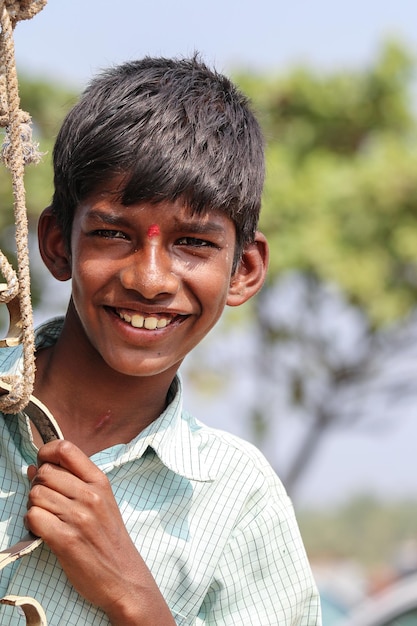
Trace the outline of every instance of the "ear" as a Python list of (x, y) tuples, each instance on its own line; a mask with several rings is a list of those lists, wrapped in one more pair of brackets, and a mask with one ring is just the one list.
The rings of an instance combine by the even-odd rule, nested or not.
[(41, 256), (46, 266), (54, 277), (60, 281), (68, 281), (71, 277), (71, 263), (70, 254), (67, 248), (62, 231), (50, 207), (44, 210), (40, 216), (38, 224), (38, 243)]
[(240, 262), (231, 280), (228, 297), (226, 303), (228, 306), (238, 306), (246, 302), (260, 290), (265, 280), (268, 265), (269, 255), (269, 250), (267, 241), (263, 233), (257, 232), (254, 241), (244, 248)]

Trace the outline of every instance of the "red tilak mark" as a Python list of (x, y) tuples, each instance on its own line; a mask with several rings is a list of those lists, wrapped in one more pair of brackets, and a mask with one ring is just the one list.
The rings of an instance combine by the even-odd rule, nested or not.
[(160, 233), (160, 229), (158, 225), (156, 224), (152, 224), (149, 228), (147, 232), (147, 236), (150, 238), (156, 236), (158, 236)]

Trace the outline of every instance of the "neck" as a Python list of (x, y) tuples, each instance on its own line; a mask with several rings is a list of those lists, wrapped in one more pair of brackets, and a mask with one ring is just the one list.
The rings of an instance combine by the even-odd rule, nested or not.
[(36, 360), (37, 368), (34, 393), (51, 411), (59, 425), (65, 438), (73, 442), (89, 456), (99, 451), (120, 443), (128, 443), (159, 416), (166, 407), (168, 394), (175, 372), (168, 372), (156, 377), (142, 377), (126, 376), (111, 370), (104, 365), (97, 367), (97, 363), (91, 363), (88, 358), (79, 359), (75, 353), (67, 350), (65, 337), (60, 337), (55, 345), (38, 352)]

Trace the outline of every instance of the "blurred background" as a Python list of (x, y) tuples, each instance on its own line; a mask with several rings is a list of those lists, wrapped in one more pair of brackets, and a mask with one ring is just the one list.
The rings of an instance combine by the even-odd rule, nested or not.
[[(183, 365), (188, 406), (201, 420), (249, 439), (261, 448), (283, 481), (293, 500), (307, 549), (324, 598), (326, 626), (376, 592), (417, 570), (417, 81), (417, 4), (412, 0), (352, 0), (348, 3), (268, 0), (230, 0), (158, 2), (87, 0), (53, 0), (32, 20), (16, 25), (15, 41), (22, 107), (32, 115), (36, 137), (44, 156), (41, 165), (27, 167), (26, 184), (30, 225), (35, 234), (37, 214), (49, 203), (52, 194), (51, 151), (59, 123), (93, 73), (109, 65), (146, 55), (187, 56), (198, 50), (209, 64), (233, 77), (252, 100), (267, 139), (267, 177), (261, 226), (271, 244), (271, 263), (268, 281), (260, 296), (240, 310), (227, 310), (222, 323)], [(32, 287), (36, 323), (65, 311), (70, 285), (51, 282), (42, 266), (32, 234)], [(0, 247), (13, 259), (13, 217), (9, 174), (0, 170)]]

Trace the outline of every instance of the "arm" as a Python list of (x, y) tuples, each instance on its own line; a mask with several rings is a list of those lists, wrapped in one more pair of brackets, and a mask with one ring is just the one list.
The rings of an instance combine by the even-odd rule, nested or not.
[(113, 626), (153, 626), (161, 624), (165, 626), (175, 626), (175, 621), (150, 572), (130, 538), (124, 524), (107, 478), (82, 451), (68, 441), (53, 441), (40, 448), (38, 459), (39, 468), (29, 467), (29, 477), (32, 482), (25, 523), (29, 530), (44, 540), (55, 554), (74, 588), (89, 601), (104, 610)]

